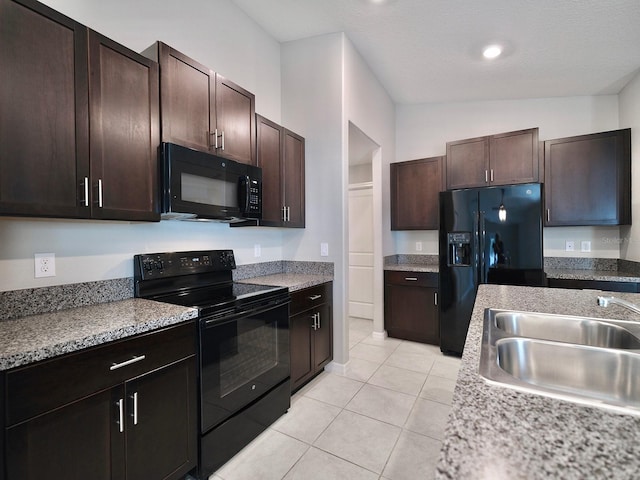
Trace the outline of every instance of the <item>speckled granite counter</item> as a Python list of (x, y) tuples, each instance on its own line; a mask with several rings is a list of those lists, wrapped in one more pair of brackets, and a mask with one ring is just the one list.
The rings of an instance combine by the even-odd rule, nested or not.
[(241, 283), (255, 284), (262, 285), (287, 287), (291, 293), (292, 292), (321, 284), (326, 282), (333, 281), (333, 277), (328, 275), (303, 274), (291, 273), (282, 273), (278, 274), (275, 274), (245, 279), (238, 281)]
[[(633, 313), (616, 306), (605, 309), (596, 306), (595, 299), (598, 294), (596, 290), (574, 290), (488, 285), (480, 285), (478, 292), (453, 399), (453, 404), (436, 473), (436, 479), (485, 479), (489, 480), (538, 479), (636, 479), (640, 470), (640, 417), (620, 414), (486, 384), (478, 373), (484, 309), (488, 307), (627, 319), (638, 319)], [(640, 303), (640, 294), (616, 293), (621, 298)]]
[(197, 316), (197, 310), (189, 308), (140, 299), (129, 299), (121, 301), (113, 302), (8, 320), (0, 322), (0, 370), (4, 370), (126, 337), (189, 320)]
[(640, 277), (630, 273), (616, 271), (596, 270), (574, 269), (550, 269), (546, 268), (545, 272), (548, 278), (562, 279), (583, 280), (608, 281), (623, 282), (640, 282)]

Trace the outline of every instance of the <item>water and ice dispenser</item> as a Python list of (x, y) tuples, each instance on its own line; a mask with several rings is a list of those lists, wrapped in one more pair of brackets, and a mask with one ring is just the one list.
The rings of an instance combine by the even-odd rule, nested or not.
[(471, 254), (471, 241), (472, 237), (471, 232), (456, 232), (447, 234), (448, 254), (448, 266), (470, 266), (472, 261)]

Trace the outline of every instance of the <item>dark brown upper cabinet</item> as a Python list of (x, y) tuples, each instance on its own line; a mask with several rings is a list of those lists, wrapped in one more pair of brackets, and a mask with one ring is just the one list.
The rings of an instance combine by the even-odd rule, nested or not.
[(445, 156), (434, 157), (395, 163), (390, 165), (391, 191), (391, 230), (437, 230), (439, 226), (439, 192), (443, 190), (444, 182), (444, 172)]
[(263, 178), (263, 194), (262, 219), (260, 225), (271, 226), (305, 228), (305, 139), (299, 135), (275, 123), (260, 115), (256, 115), (257, 121), (257, 150), (258, 160), (257, 165), (262, 168)]
[(170, 142), (203, 151), (246, 164), (256, 165), (255, 95), (246, 90), (193, 59), (161, 42), (157, 42), (142, 53), (160, 64), (161, 137), (163, 142)]
[(448, 190), (475, 187), (538, 182), (540, 178), (538, 147), (538, 128), (529, 129), (451, 142), (447, 142), (446, 173), (446, 184)]
[(32, 0), (0, 0), (0, 155), (0, 214), (76, 218), (99, 218), (121, 220), (159, 220), (156, 187), (158, 131), (158, 69), (155, 63), (105, 38), (46, 6)]
[(631, 129), (625, 129), (544, 141), (545, 183), (545, 226), (554, 226), (626, 225), (631, 223)]

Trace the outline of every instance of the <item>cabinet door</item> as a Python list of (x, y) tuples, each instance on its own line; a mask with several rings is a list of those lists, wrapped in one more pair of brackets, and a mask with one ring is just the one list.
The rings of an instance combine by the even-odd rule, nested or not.
[(6, 443), (7, 453), (6, 458), (7, 480), (38, 480), (45, 479), (58, 480), (81, 479), (110, 480), (124, 477), (124, 448), (123, 435), (118, 426), (119, 418), (118, 399), (122, 397), (123, 388), (119, 387), (98, 393), (7, 429)]
[(191, 357), (150, 373), (126, 383), (127, 418), (126, 425), (127, 479), (133, 480), (145, 478), (160, 479), (180, 479), (197, 464), (197, 402), (195, 362), (195, 356)]
[(282, 171), (281, 163), (283, 144), (283, 130), (281, 126), (257, 114), (257, 166), (262, 169), (262, 218), (259, 224), (267, 226), (282, 226), (283, 220), (283, 210)]
[(96, 218), (131, 220), (160, 220), (157, 201), (157, 185), (159, 130), (159, 117), (158, 64), (133, 52), (95, 32), (90, 32), (90, 117), (91, 149), (92, 216)]
[(480, 137), (447, 143), (446, 175), (447, 181), (447, 189), (456, 189), (489, 185), (489, 137)]
[(443, 169), (444, 157), (429, 158), (391, 164), (391, 230), (437, 230), (439, 226), (439, 193), (442, 189), (443, 183)]
[(314, 345), (313, 354), (315, 371), (321, 369), (333, 359), (332, 342), (332, 311), (330, 305), (324, 304), (315, 311), (317, 318), (316, 323), (317, 327), (314, 331)]
[(546, 226), (577, 225), (618, 225), (631, 223), (631, 189), (630, 185), (631, 167), (631, 141), (630, 129), (545, 141), (545, 188)]
[(219, 137), (216, 154), (241, 163), (256, 165), (255, 95), (251, 93), (218, 74), (216, 78), (216, 97), (215, 101), (216, 115), (216, 125)]
[(89, 216), (90, 208), (81, 206), (85, 178), (89, 176), (88, 154), (87, 43), (86, 28), (70, 19), (35, 1), (0, 0), (0, 213), (7, 214), (70, 217)]
[(385, 289), (385, 328), (390, 336), (414, 341), (439, 344), (439, 332), (437, 298), (437, 289), (417, 286), (386, 284)]
[(305, 139), (302, 137), (284, 128), (283, 183), (284, 181), (284, 204), (287, 208), (287, 219), (285, 226), (290, 227), (305, 228)]
[(169, 142), (203, 151), (210, 151), (215, 142), (213, 134), (215, 127), (215, 73), (205, 66), (164, 44), (159, 42), (157, 46), (161, 73), (161, 133), (163, 142)]
[(502, 185), (538, 182), (539, 178), (538, 135), (538, 128), (512, 132), (490, 136), (490, 181), (492, 185)]
[(312, 315), (315, 311), (306, 311), (290, 317), (290, 347), (291, 369), (291, 385), (293, 391), (307, 380), (314, 372), (313, 349), (314, 336)]

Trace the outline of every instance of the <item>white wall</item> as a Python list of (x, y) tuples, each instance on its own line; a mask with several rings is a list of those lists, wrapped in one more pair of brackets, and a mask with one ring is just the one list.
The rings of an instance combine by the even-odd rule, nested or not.
[(625, 260), (640, 261), (640, 138), (640, 72), (622, 91), (619, 96), (620, 122), (620, 128), (631, 128), (632, 142), (632, 226), (623, 228), (619, 240), (621, 247), (621, 255)]
[[(239, 264), (283, 259), (282, 229), (230, 229), (228, 225), (211, 223), (163, 222), (155, 224), (116, 222), (44, 220), (0, 218), (0, 291), (132, 276), (132, 256), (136, 253), (196, 249), (234, 248)], [(228, 0), (184, 0), (180, 2), (149, 0), (126, 1), (122, 0), (43, 0), (46, 4), (136, 51), (141, 51), (157, 40), (161, 40), (219, 72), (255, 94), (257, 111), (277, 122), (281, 120), (280, 44)], [(56, 253), (56, 277), (35, 280), (33, 270), (33, 253)], [(252, 246), (261, 243), (262, 256), (254, 259)], [(289, 127), (296, 131), (296, 124)]]
[[(535, 127), (539, 127), (539, 139), (543, 140), (610, 130), (619, 129), (618, 95), (553, 98), (416, 105), (397, 106), (396, 133), (396, 161), (403, 161), (446, 154), (446, 142), (466, 138)], [(619, 228), (602, 227), (579, 227), (566, 228), (545, 228), (544, 237), (545, 256), (585, 256), (609, 258), (620, 258), (619, 246), (610, 239), (619, 237)], [(415, 248), (415, 241), (423, 241), (423, 253), (438, 254), (437, 232), (393, 232), (394, 253), (418, 253)], [(565, 240), (588, 240), (592, 241), (592, 252), (585, 254), (578, 252), (567, 254), (564, 250)]]

